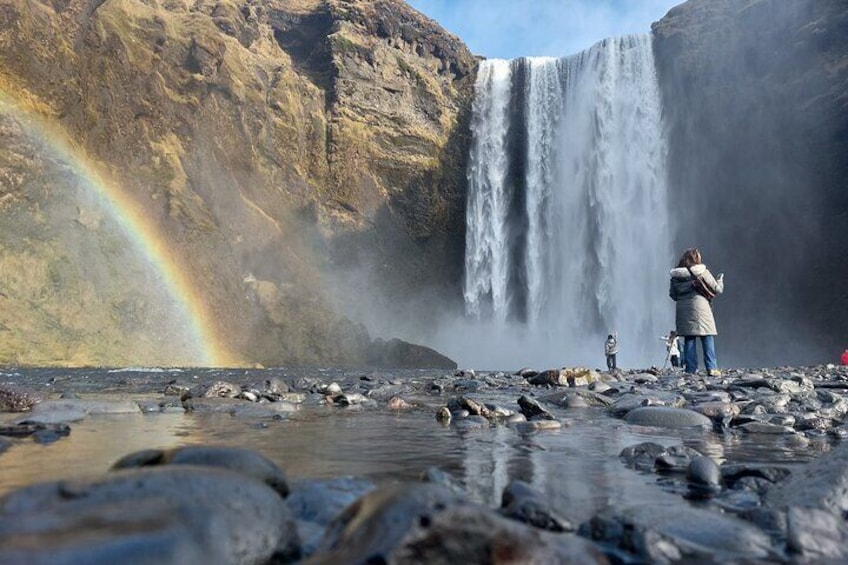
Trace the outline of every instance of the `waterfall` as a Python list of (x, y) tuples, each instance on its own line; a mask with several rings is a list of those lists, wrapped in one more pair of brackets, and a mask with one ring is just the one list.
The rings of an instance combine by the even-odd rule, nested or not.
[[(666, 180), (667, 152), (650, 34), (608, 39), (572, 57), (482, 61), (480, 66), (473, 109), (468, 198), (464, 295), (468, 315), (485, 326), (512, 332), (517, 344), (512, 363), (590, 364), (599, 367), (603, 361), (603, 340), (610, 331), (617, 331), (621, 347), (619, 362), (631, 367), (662, 363), (664, 351), (658, 337), (673, 327), (673, 305), (667, 296), (669, 267), (673, 266)], [(528, 343), (535, 344), (540, 358), (521, 357)]]

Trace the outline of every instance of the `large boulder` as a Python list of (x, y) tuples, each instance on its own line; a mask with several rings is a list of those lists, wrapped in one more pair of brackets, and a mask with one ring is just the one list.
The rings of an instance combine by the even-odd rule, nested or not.
[(769, 490), (766, 499), (769, 505), (778, 509), (788, 509), (794, 507), (824, 510), (836, 515), (843, 516), (848, 512), (848, 444), (841, 444), (831, 452), (822, 456), (799, 469), (793, 470), (791, 475)]
[(191, 465), (227, 469), (250, 477), (266, 484), (275, 490), (281, 497), (287, 497), (289, 489), (285, 474), (274, 462), (254, 451), (241, 448), (221, 446), (184, 446), (168, 450), (152, 449), (139, 451), (125, 456), (112, 465), (114, 470), (169, 465)]
[(769, 537), (756, 527), (737, 518), (709, 510), (681, 505), (646, 504), (641, 506), (600, 514), (581, 526), (581, 533), (591, 538), (626, 551), (635, 553), (640, 561), (655, 562), (673, 562), (703, 559), (710, 562), (728, 560), (741, 562), (763, 560), (776, 557)]
[(264, 564), (275, 556), (292, 558), (300, 553), (296, 530), (286, 503), (272, 488), (246, 475), (223, 469), (185, 465), (116, 471), (98, 479), (79, 481), (62, 481), (33, 485), (8, 494), (0, 502), (0, 562), (41, 564), (64, 563), (155, 563)]
[(318, 550), (305, 562), (312, 565), (325, 564), (378, 562), (391, 564), (442, 563), (495, 563), (506, 562), (535, 564), (552, 563), (607, 563), (606, 558), (593, 543), (570, 534), (553, 534), (504, 518), (487, 508), (472, 502), (444, 487), (432, 484), (387, 486), (368, 494), (346, 509), (328, 528), (326, 536)]

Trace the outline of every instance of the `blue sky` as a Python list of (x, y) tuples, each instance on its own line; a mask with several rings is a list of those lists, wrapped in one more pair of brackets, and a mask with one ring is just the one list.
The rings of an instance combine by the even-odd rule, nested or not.
[(443, 27), (461, 38), (474, 54), (492, 58), (514, 58), (522, 56), (562, 56), (576, 53), (607, 37), (649, 32), (651, 23), (663, 17), (671, 8), (684, 0), (406, 0), (414, 8), (440, 23)]

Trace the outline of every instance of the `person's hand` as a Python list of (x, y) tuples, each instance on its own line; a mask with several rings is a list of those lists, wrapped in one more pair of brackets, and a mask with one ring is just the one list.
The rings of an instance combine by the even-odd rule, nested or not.
[(720, 273), (717, 280), (722, 281), (724, 276), (724, 273)]

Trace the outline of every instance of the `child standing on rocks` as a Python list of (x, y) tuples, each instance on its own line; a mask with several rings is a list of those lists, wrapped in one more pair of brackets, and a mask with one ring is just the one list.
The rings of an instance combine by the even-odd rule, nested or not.
[(616, 369), (616, 356), (618, 351), (617, 332), (612, 332), (607, 338), (604, 345), (607, 366), (609, 371), (612, 371)]
[(660, 337), (661, 340), (665, 341), (667, 353), (664, 364), (670, 362), (673, 368), (678, 368), (680, 365), (680, 361), (679, 357), (680, 353), (679, 349), (678, 338), (676, 330), (671, 330), (667, 336)]

